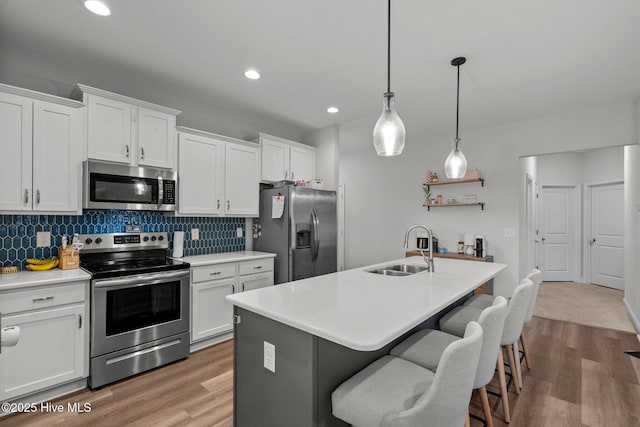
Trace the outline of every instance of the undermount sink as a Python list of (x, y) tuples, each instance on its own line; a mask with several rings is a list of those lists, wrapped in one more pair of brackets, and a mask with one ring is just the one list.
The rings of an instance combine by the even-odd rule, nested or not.
[(396, 264), (394, 265), (385, 266), (369, 270), (364, 270), (371, 273), (384, 275), (391, 276), (406, 276), (428, 270), (428, 266), (424, 266), (409, 264)]

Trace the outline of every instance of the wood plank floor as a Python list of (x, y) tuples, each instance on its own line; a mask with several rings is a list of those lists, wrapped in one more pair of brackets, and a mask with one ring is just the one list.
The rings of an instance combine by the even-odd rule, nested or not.
[[(534, 317), (526, 328), (532, 354), (533, 370), (527, 371), (523, 364), (524, 388), (519, 396), (510, 391), (509, 395), (512, 411), (512, 420), (510, 424), (503, 423), (501, 404), (493, 415), (496, 427), (570, 426), (583, 427), (610, 426), (640, 426), (640, 360), (625, 355), (623, 351), (640, 349), (640, 344), (633, 334)], [(193, 354), (187, 359), (105, 387), (97, 391), (84, 390), (54, 401), (66, 406), (68, 402), (91, 403), (92, 411), (84, 414), (62, 413), (40, 413), (18, 414), (0, 418), (0, 427), (25, 426), (155, 426), (232, 426), (232, 343), (229, 341)], [(478, 415), (482, 413), (478, 397), (474, 395), (471, 406), (471, 412)], [(472, 420), (472, 426), (482, 426), (482, 422)], [(498, 390), (497, 381), (489, 389)], [(498, 398), (490, 397), (491, 404)]]

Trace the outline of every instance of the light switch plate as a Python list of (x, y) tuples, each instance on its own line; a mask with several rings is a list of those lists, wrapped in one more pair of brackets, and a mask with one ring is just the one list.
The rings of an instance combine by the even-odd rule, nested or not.
[(37, 241), (37, 247), (47, 247), (51, 246), (51, 233), (47, 231), (42, 231), (44, 232), (38, 232), (36, 233)]
[(264, 368), (274, 373), (275, 373), (275, 345), (268, 342), (264, 341)]
[(238, 227), (236, 231), (237, 232), (236, 234), (238, 238), (244, 237), (243, 236), (243, 229), (239, 227)]
[(516, 232), (515, 228), (505, 228), (504, 231), (504, 236), (509, 238), (513, 238), (516, 236)]
[(192, 228), (191, 231), (191, 239), (194, 240), (199, 240), (199, 228)]

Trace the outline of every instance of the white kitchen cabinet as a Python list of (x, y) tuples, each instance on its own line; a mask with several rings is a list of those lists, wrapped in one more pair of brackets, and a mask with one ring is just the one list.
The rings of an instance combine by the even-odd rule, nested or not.
[(233, 330), (232, 315), (232, 305), (226, 300), (226, 296), (234, 293), (235, 283), (235, 278), (212, 281), (192, 285), (193, 302), (192, 317), (192, 331), (191, 338), (192, 342), (224, 333)]
[(86, 122), (87, 136), (87, 158), (92, 159), (127, 164), (134, 166), (150, 166), (162, 168), (175, 169), (176, 146), (175, 129), (176, 117), (181, 111), (131, 98), (84, 85), (78, 84), (78, 88), (74, 91), (73, 96), (82, 98), (87, 106)]
[(267, 182), (275, 182), (283, 180), (300, 180), (309, 181), (315, 177), (315, 148), (274, 136), (263, 134), (259, 134), (258, 142), (261, 148), (261, 180)]
[(178, 210), (181, 215), (221, 215), (224, 211), (224, 167), (225, 143), (212, 138), (187, 133), (179, 132), (178, 137), (178, 147), (179, 197)]
[(257, 217), (259, 213), (259, 153), (258, 148), (236, 144), (226, 144), (225, 166), (225, 182), (226, 214), (231, 216), (252, 217)]
[(225, 334), (233, 331), (233, 305), (227, 301), (226, 296), (231, 294), (274, 285), (273, 268), (273, 257), (244, 261), (195, 266), (191, 267), (192, 294), (191, 309), (191, 342), (193, 343)]
[(2, 142), (3, 158), (8, 159), (0, 170), (0, 178), (4, 184), (0, 188), (0, 210), (17, 212), (26, 211), (78, 213), (80, 203), (81, 139), (80, 109), (84, 105), (79, 102), (0, 84), (0, 138)]
[(14, 327), (19, 327), (19, 337), (15, 346), (2, 347), (0, 355), (0, 401), (4, 401), (68, 382), (86, 377), (88, 372), (88, 323), (85, 299), (88, 282), (81, 282), (62, 286), (30, 288), (25, 290), (2, 292), (2, 323), (3, 333)]
[(252, 143), (193, 129), (178, 126), (178, 181), (180, 185), (178, 211), (179, 215), (192, 215), (254, 217), (258, 217), (259, 195), (259, 154), (258, 147)]

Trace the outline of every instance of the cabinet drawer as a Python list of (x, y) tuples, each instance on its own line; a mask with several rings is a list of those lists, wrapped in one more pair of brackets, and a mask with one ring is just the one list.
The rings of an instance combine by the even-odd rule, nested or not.
[(249, 261), (244, 261), (239, 263), (239, 276), (250, 274), (254, 274), (264, 272), (273, 271), (273, 261), (272, 257), (267, 259), (260, 259)]
[(235, 263), (230, 263), (228, 264), (219, 264), (215, 265), (198, 267), (194, 267), (192, 271), (192, 275), (193, 283), (214, 280), (231, 277), (235, 276)]
[(12, 291), (0, 294), (0, 312), (6, 314), (55, 306), (85, 301), (85, 283), (78, 283), (60, 286), (30, 288), (26, 290), (16, 291)]

